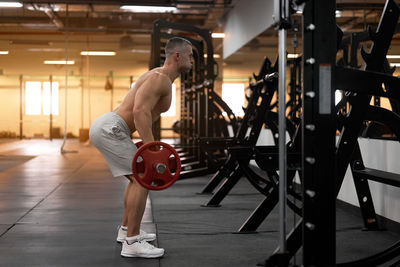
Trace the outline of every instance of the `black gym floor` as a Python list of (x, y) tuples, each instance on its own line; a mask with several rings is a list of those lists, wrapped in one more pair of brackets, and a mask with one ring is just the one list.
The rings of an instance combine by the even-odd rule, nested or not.
[[(206, 208), (199, 206), (208, 200), (210, 196), (197, 194), (207, 182), (210, 177), (200, 177), (179, 181), (172, 187), (163, 191), (151, 192), (142, 227), (148, 231), (157, 231), (158, 238), (155, 244), (166, 249), (166, 254), (160, 259), (121, 258), (120, 254), (121, 246), (115, 240), (123, 209), (122, 202), (126, 179), (112, 177), (101, 155), (89, 144), (80, 143), (76, 140), (69, 140), (64, 148), (71, 153), (60, 154), (61, 141), (33, 140), (2, 140), (0, 144), (0, 266), (160, 266), (164, 267), (197, 266), (205, 267), (212, 266), (255, 266), (267, 258), (275, 249), (278, 243), (278, 215), (275, 209), (255, 234), (235, 234), (236, 231), (263, 198), (244, 178), (224, 200), (220, 208)], [(382, 250), (400, 239), (400, 235), (391, 224), (390, 230), (374, 232), (361, 231), (362, 223), (357, 209), (338, 201), (337, 210), (337, 262), (353, 260), (373, 254)], [(295, 220), (293, 214), (289, 213), (288, 222), (289, 231)], [(301, 255), (296, 260), (301, 263)]]

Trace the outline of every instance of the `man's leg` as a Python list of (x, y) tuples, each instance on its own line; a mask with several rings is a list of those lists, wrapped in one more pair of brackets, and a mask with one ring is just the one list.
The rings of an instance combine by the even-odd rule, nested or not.
[(133, 184), (131, 180), (128, 178), (129, 180), (129, 182), (125, 190), (124, 197), (124, 210), (123, 215), (122, 226), (127, 226), (128, 224), (128, 220), (127, 203), (128, 196), (130, 189), (130, 188), (132, 185)]
[(148, 194), (148, 190), (142, 187), (133, 177), (129, 176), (128, 179), (130, 179), (130, 183), (127, 188), (126, 197), (126, 210), (127, 224), (128, 228), (126, 240), (122, 245), (121, 256), (126, 257), (158, 258), (164, 255), (164, 249), (155, 247), (144, 240), (139, 235), (139, 238), (137, 237), (140, 233), (140, 226), (141, 222), (145, 209)]
[(139, 184), (132, 176), (129, 176), (130, 181), (131, 181), (127, 188), (126, 197), (126, 208), (124, 214), (124, 216), (126, 212), (128, 230), (127, 237), (131, 237), (134, 236), (139, 235), (140, 231), (140, 226), (143, 216), (145, 210), (148, 193), (148, 189), (146, 189)]

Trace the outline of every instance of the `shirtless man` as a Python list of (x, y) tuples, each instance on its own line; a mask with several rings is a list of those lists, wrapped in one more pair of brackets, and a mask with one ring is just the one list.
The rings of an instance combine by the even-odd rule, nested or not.
[(131, 133), (137, 131), (144, 143), (153, 142), (154, 138), (152, 132), (152, 123), (158, 119), (161, 113), (166, 111), (170, 108), (172, 94), (171, 90), (173, 81), (182, 73), (188, 72), (192, 67), (193, 61), (193, 53), (191, 43), (183, 38), (176, 37), (169, 39), (165, 47), (166, 57), (164, 66), (153, 69), (141, 75), (125, 97), (121, 105), (112, 112), (106, 113), (94, 121), (90, 128), (90, 139), (92, 143), (103, 155), (114, 177), (124, 176), (130, 180), (124, 195), (124, 209), (122, 225), (119, 229), (117, 241), (123, 243), (121, 255), (125, 257), (135, 257), (154, 258), (161, 257), (164, 253), (164, 249), (155, 247), (146, 241), (154, 241), (157, 235), (140, 230), (140, 226), (147, 200), (148, 190), (144, 188), (133, 178), (131, 167), (133, 157), (137, 149), (130, 138)]

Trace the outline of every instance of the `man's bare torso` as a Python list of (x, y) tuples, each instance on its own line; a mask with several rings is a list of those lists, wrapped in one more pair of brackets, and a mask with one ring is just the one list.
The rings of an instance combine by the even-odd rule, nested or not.
[[(133, 109), (135, 105), (135, 99), (136, 93), (140, 90), (142, 85), (147, 79), (151, 79), (156, 75), (167, 75), (163, 73), (161, 68), (156, 68), (141, 75), (138, 79), (133, 87), (129, 91), (122, 101), (122, 103), (113, 111), (123, 118), (129, 127), (132, 133), (136, 131), (136, 128), (134, 122)], [(152, 111), (152, 118), (153, 122), (157, 120), (162, 112), (164, 112), (168, 110), (170, 106), (171, 102), (172, 93), (171, 92), (166, 96), (162, 97), (155, 106), (155, 107)], [(172, 85), (171, 81), (168, 77), (170, 85)]]

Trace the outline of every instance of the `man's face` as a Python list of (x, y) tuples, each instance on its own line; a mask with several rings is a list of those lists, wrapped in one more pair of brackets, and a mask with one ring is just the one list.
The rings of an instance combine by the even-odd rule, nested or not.
[(180, 71), (186, 73), (190, 71), (194, 62), (192, 47), (190, 45), (186, 45), (179, 54), (178, 66)]

